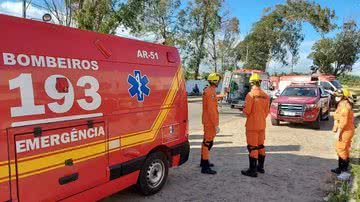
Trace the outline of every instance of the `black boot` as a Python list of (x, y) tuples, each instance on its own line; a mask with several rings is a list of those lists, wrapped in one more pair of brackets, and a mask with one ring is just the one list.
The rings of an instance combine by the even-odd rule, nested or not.
[[(203, 167), (204, 165), (204, 161), (206, 160), (201, 159), (200, 167)], [(213, 164), (209, 162), (209, 167), (214, 167), (214, 164)]]
[(265, 156), (261, 155), (259, 155), (258, 158), (257, 172), (264, 174), (265, 173), (264, 166)]
[(347, 160), (342, 160), (342, 167), (340, 168), (341, 170), (341, 172), (345, 172), (348, 171), (349, 161), (349, 159), (345, 159)]
[(333, 169), (330, 171), (336, 174), (341, 174), (341, 172), (343, 165), (343, 158), (342, 160), (339, 156), (338, 161), (338, 167), (334, 169)]
[(208, 160), (203, 160), (203, 165), (201, 171), (203, 174), (212, 174), (212, 175), (217, 173), (216, 171), (211, 169), (210, 166), (210, 165)]
[(255, 158), (253, 158), (249, 156), (249, 169), (245, 170), (242, 170), (241, 173), (246, 176), (253, 177), (257, 177), (257, 171), (256, 173), (257, 167), (257, 159)]

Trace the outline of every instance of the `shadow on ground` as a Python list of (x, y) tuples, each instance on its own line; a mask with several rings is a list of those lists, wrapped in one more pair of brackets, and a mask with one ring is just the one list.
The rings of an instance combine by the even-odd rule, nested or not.
[(248, 166), (248, 156), (245, 147), (215, 147), (211, 152), (211, 160), (219, 174), (212, 176), (201, 174), (199, 165), (200, 149), (196, 148), (192, 148), (190, 158), (188, 162), (180, 167), (171, 169), (167, 183), (163, 190), (156, 195), (145, 197), (138, 194), (131, 188), (113, 195), (101, 201), (103, 202), (122, 201), (232, 201), (302, 201), (322, 201), (327, 192), (332, 189), (332, 185), (327, 182), (333, 177), (329, 170), (337, 165), (337, 161), (333, 159), (327, 159), (310, 156), (305, 156), (290, 154), (288, 152), (300, 150), (300, 145), (283, 145), (281, 146), (269, 146), (265, 164), (266, 174), (262, 174), (257, 178), (251, 178), (242, 176), (240, 171)]
[(321, 121), (320, 128), (321, 129), (312, 129), (310, 123), (297, 123), (281, 122), (279, 126), (279, 127), (283, 126), (286, 127), (302, 129), (308, 129), (309, 131), (314, 130), (327, 131), (331, 131), (333, 127), (334, 121), (333, 116), (331, 116), (330, 115), (329, 120), (325, 120)]

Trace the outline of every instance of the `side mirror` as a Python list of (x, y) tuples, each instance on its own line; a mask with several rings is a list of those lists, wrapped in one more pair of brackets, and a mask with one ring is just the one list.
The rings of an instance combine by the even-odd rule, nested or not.
[(323, 94), (319, 97), (324, 98), (328, 98), (328, 95), (327, 94)]
[(279, 97), (280, 95), (280, 93), (278, 92), (274, 94), (276, 95), (274, 96)]

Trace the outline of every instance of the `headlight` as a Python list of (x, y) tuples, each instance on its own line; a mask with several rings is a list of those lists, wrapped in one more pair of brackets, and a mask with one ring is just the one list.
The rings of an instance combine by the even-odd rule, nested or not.
[(271, 107), (278, 108), (278, 103), (276, 102), (272, 102), (271, 105)]
[(306, 104), (306, 109), (311, 110), (317, 108), (318, 104)]

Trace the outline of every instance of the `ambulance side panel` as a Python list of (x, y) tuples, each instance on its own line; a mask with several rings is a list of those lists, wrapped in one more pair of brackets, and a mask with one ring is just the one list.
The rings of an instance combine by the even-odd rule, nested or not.
[(8, 148), (7, 139), (7, 135), (5, 130), (1, 130), (0, 133), (0, 181), (0, 201), (7, 201), (11, 199), (10, 192), (9, 178), (10, 174), (9, 173)]
[[(157, 150), (164, 151), (168, 156), (172, 166), (180, 165), (188, 159), (188, 142), (187, 101), (184, 78), (180, 63), (179, 53), (175, 48), (158, 45), (33, 21), (0, 15), (0, 27), (3, 31), (0, 38), (0, 99), (4, 99), (0, 107), (0, 130), (5, 132), (0, 133), (0, 201), (12, 200), (29, 201), (51, 201), (63, 199), (75, 199), (80, 196), (99, 198), (136, 183), (138, 174), (143, 162), (150, 151)], [(110, 190), (111, 185), (118, 185)]]

